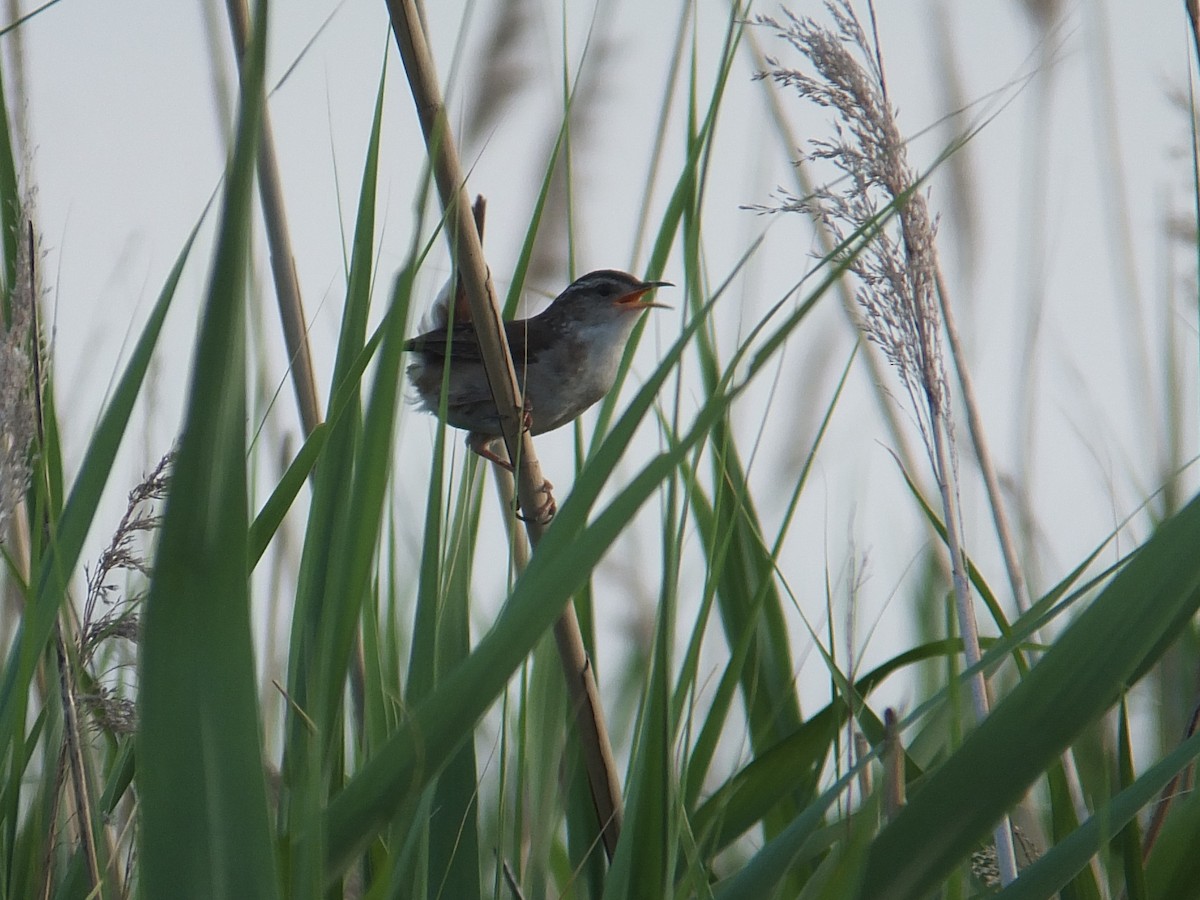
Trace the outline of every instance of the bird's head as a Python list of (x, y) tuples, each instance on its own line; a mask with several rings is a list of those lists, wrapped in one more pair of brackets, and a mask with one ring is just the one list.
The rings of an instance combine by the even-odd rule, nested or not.
[(618, 270), (597, 270), (581, 277), (568, 286), (553, 302), (546, 312), (563, 321), (586, 325), (598, 325), (622, 320), (650, 308), (670, 308), (662, 304), (646, 300), (645, 296), (658, 287), (671, 286), (667, 281), (643, 281), (632, 275)]

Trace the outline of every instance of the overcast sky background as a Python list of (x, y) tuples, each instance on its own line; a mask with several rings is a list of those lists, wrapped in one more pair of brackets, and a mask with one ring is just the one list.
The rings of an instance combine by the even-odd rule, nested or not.
[[(1039, 32), (1020, 2), (879, 0), (879, 30), (891, 93), (917, 169), (930, 164), (951, 134), (942, 117), (953, 106), (938, 29), (948, 35), (968, 112), (950, 124), (959, 130), (991, 118), (963, 156), (979, 231), (968, 246), (945, 174), (933, 179), (932, 207), (943, 213), (941, 246), (998, 465), (1031, 496), (1038, 531), (1034, 591), (1046, 588), (1076, 564), (1157, 486), (1165, 390), (1163, 331), (1172, 325), (1183, 360), (1184, 458), (1196, 454), (1195, 249), (1166, 236), (1169, 215), (1191, 219), (1187, 116), (1173, 99), (1186, 94), (1192, 60), (1182, 2), (1068, 2), (1053, 33)], [(229, 85), (232, 71), (224, 9), (195, 3), (63, 1), (21, 29), (28, 94), (16, 111), (29, 131), (24, 177), (35, 188), (53, 327), (57, 395), (70, 479), (105, 398), (176, 256), (219, 180), (225, 160), (225, 122), (215, 72)], [(289, 0), (272, 4), (268, 82), (275, 84), (317, 36), (270, 103), (322, 399), (326, 399), (343, 295), (343, 241), (351, 229), (380, 69), (388, 61), (379, 216), (379, 305), (411, 241), (412, 202), (424, 151), (383, 3), (372, 0)], [(904, 647), (911, 614), (890, 602), (916, 577), (910, 565), (927, 540), (897, 473), (864, 367), (858, 365), (802, 503), (787, 558), (788, 581), (813, 624), (822, 621), (827, 574), (845, 601), (848, 565), (864, 568), (856, 641), (867, 666)], [(643, 266), (647, 247), (633, 247), (650, 146), (665, 128), (667, 176), (650, 202), (656, 219), (683, 154), (682, 104), (660, 122), (659, 107), (682, 5), (619, 0), (606, 4), (596, 20), (607, 36), (594, 121), (576, 147), (578, 270)], [(758, 235), (765, 243), (717, 313), (725, 348), (812, 267), (813, 231), (799, 216), (761, 217), (741, 207), (768, 202), (795, 159), (766, 120), (766, 90), (744, 52), (729, 79), (706, 201), (706, 260), (713, 283), (721, 282)], [(529, 1), (533, 33), (517, 50), (530, 75), (521, 103), (464, 152), (472, 190), (490, 200), (485, 249), (499, 285), (506, 290), (560, 113), (563, 27), (574, 65), (593, 19), (592, 3)], [(125, 493), (170, 445), (178, 429), (211, 242), (206, 229), (171, 312), (156, 367), (84, 557), (97, 556), (123, 509)], [(773, 473), (807, 443), (854, 341), (831, 297), (789, 345), (752, 474), (769, 524), (783, 512), (771, 502)], [(450, 96), (458, 123), (478, 88), (474, 65), (496, 4), (428, 3), (433, 51), (444, 76), (467, 14), (464, 65)], [(655, 573), (654, 542), (627, 540), (606, 566), (616, 584), (641, 586), (601, 614), (611, 654), (630, 623), (651, 616), (657, 580), (618, 577), (631, 562)], [(996, 586), (1005, 583), (976, 470), (963, 463), (969, 545)], [(706, 93), (728, 17), (727, 3), (697, 0), (690, 18)], [(406, 407), (396, 450), (406, 472), (419, 471), (432, 443), (433, 422)], [(634, 369), (644, 373), (681, 327), (682, 293), (662, 293), (677, 311), (655, 314)], [(540, 437), (539, 456), (561, 499), (571, 484), (570, 435)], [(782, 91), (778, 96), (799, 138), (829, 136), (829, 115)], [(404, 541), (418, 540), (425, 483), (419, 479), (396, 490)], [(1031, 400), (1020, 394), (1031, 304), (1039, 310), (1041, 327)], [(290, 385), (283, 385), (268, 433), (299, 435)], [(286, 366), (272, 303), (263, 314), (273, 346), (263, 365), (282, 384)], [(763, 392), (738, 405), (734, 420), (754, 435), (768, 397)], [(829, 682), (817, 657), (805, 664), (802, 687), (822, 697)], [(787, 66), (802, 63), (764, 28), (753, 37)], [(427, 303), (447, 272), (441, 247), (421, 286)], [(564, 283), (537, 284), (527, 298), (535, 310)], [(823, 16), (816, 0), (793, 0), (793, 13)], [(676, 252), (662, 277), (683, 283)], [(779, 16), (780, 6), (763, 2), (750, 11)], [(906, 704), (912, 695), (897, 685), (892, 698)], [(1036, 426), (1028, 445), (1022, 423), (1031, 417)], [(12, 97), (11, 36), (5, 38)]]

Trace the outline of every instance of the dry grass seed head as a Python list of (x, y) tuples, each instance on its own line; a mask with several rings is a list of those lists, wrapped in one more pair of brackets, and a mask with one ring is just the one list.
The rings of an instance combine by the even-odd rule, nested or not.
[(4, 534), (7, 522), (25, 495), (31, 475), (31, 451), (37, 431), (32, 327), (34, 306), (40, 295), (31, 266), (30, 249), (26, 241), (20, 239), (15, 270), (18, 274), (11, 293), (8, 315), (0, 318), (0, 540)]
[(848, 1), (827, 0), (826, 7), (835, 24), (833, 29), (787, 12), (785, 22), (763, 16), (757, 18), (810, 61), (814, 74), (784, 67), (775, 59), (768, 58), (769, 69), (758, 76), (798, 91), (800, 96), (836, 113), (832, 139), (811, 141), (805, 160), (829, 163), (838, 175), (806, 198), (780, 190), (774, 211), (800, 211), (818, 220), (848, 249), (864, 239), (860, 252), (843, 251), (834, 261), (844, 265), (860, 281), (855, 296), (861, 310), (864, 332), (900, 374), (928, 447), (934, 420), (948, 414), (947, 393), (940, 342), (940, 316), (935, 293), (935, 227), (917, 176), (908, 163), (906, 148), (889, 101), (881, 65)]
[(173, 451), (163, 456), (152, 471), (129, 492), (126, 510), (109, 544), (101, 553), (94, 568), (87, 578), (87, 595), (85, 601), (81, 645), (83, 659), (89, 660), (103, 641), (114, 636), (136, 641), (137, 621), (135, 613), (141, 594), (125, 597), (118, 610), (96, 619), (96, 606), (101, 603), (111, 607), (117, 603), (113, 596), (118, 587), (109, 580), (118, 571), (135, 572), (149, 578), (151, 569), (143, 547), (135, 544), (136, 540), (157, 530), (162, 518), (148, 509), (146, 505), (165, 498), (169, 484), (169, 472), (174, 456)]

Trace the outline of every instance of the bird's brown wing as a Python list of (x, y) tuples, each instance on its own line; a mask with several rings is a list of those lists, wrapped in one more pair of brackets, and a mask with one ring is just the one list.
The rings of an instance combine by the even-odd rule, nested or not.
[(448, 337), (446, 328), (435, 329), (406, 341), (404, 345), (405, 350), (421, 353), (428, 358), (444, 359), (448, 352), (452, 359), (467, 362), (482, 361), (474, 327), (470, 324), (458, 324), (451, 329)]
[[(439, 328), (405, 341), (404, 350), (418, 352), (430, 358), (444, 359), (448, 352), (453, 360), (465, 362), (483, 362), (473, 324), (454, 325), (447, 341), (447, 329)], [(526, 354), (527, 319), (505, 322), (505, 332), (515, 363), (519, 368)]]

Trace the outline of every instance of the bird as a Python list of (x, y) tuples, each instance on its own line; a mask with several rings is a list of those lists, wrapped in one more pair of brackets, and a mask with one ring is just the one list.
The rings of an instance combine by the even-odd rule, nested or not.
[[(659, 287), (673, 286), (666, 281), (644, 281), (624, 271), (607, 269), (590, 272), (571, 283), (544, 311), (529, 318), (505, 322), (505, 330), (524, 404), (524, 425), (534, 435), (550, 432), (572, 421), (611, 391), (628, 338), (641, 313), (652, 308), (670, 308), (642, 298)], [(438, 327), (405, 341), (404, 348), (414, 356), (406, 371), (424, 410), (441, 416), (443, 377), (448, 358), (449, 372), (445, 403), (445, 423), (468, 432), (466, 443), (472, 451), (512, 472), (513, 466), (492, 449), (502, 437), (500, 419), (489, 386), (473, 323), (457, 322)]]

